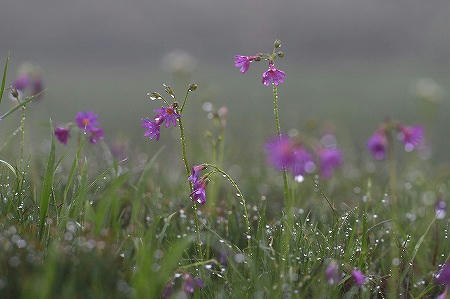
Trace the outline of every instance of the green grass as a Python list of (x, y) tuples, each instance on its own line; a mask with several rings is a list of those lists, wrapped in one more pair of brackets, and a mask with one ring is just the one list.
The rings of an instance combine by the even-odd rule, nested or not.
[[(433, 276), (450, 255), (449, 219), (435, 219), (434, 205), (438, 196), (448, 201), (450, 190), (448, 167), (439, 160), (445, 153), (430, 160), (420, 159), (416, 153), (397, 152), (397, 204), (391, 204), (388, 168), (384, 162), (375, 162), (366, 154), (364, 139), (375, 129), (375, 125), (360, 124), (365, 117), (383, 121), (383, 113), (403, 106), (398, 102), (388, 104), (388, 99), (359, 108), (355, 106), (363, 92), (372, 90), (395, 97), (406, 96), (385, 78), (377, 78), (387, 90), (370, 86), (360, 77), (347, 75), (347, 79), (319, 72), (306, 77), (292, 70), (291, 80), (301, 85), (287, 82), (279, 88), (282, 128), (297, 128), (301, 134), (312, 138), (320, 136), (320, 121), (306, 122), (309, 113), (320, 111), (322, 118), (338, 119), (336, 133), (345, 155), (345, 165), (328, 181), (310, 175), (300, 184), (289, 178), (292, 211), (284, 210), (281, 174), (266, 165), (261, 148), (266, 138), (273, 135), (271, 92), (261, 86), (242, 82), (242, 78), (224, 81), (230, 86), (216, 97), (226, 100), (229, 109), (228, 126), (224, 134), (216, 120), (206, 120), (200, 112), (201, 101), (212, 100), (218, 107), (222, 102), (214, 99), (214, 92), (200, 86), (186, 105), (185, 129), (188, 160), (193, 164), (207, 163), (218, 164), (221, 168), (209, 167), (211, 182), (207, 190), (207, 204), (198, 207), (200, 255), (193, 208), (178, 141), (178, 128), (162, 129), (162, 140), (145, 143), (145, 156), (141, 146), (134, 146), (133, 139), (144, 139), (139, 123), (123, 122), (122, 131), (131, 132), (127, 160), (112, 157), (109, 149), (116, 127), (111, 123), (130, 118), (118, 108), (128, 106), (116, 98), (102, 115), (99, 102), (93, 105), (107, 129), (106, 141), (92, 146), (82, 134), (74, 133), (67, 147), (54, 143), (52, 124), (41, 110), (47, 98), (42, 103), (26, 102), (27, 114), (43, 126), (26, 126), (27, 147), (23, 169), (19, 169), (17, 152), (20, 137), (5, 126), (5, 142), (0, 154), (0, 298), (159, 298), (168, 282), (173, 281), (173, 295), (183, 295), (183, 278), (186, 274), (203, 279), (204, 287), (195, 289), (194, 298), (432, 298), (443, 292), (443, 287), (436, 284)], [(359, 92), (346, 102), (347, 108), (338, 103), (317, 103), (317, 99), (303, 99), (307, 93), (325, 95), (334, 89), (337, 102), (348, 96), (342, 86), (351, 81)], [(324, 272), (331, 260), (338, 264), (342, 278), (337, 285), (329, 285)], [(350, 274), (354, 268), (360, 269), (369, 279), (363, 287), (356, 287)], [(156, 104), (142, 100), (132, 111), (150, 115)], [(66, 100), (53, 97), (49, 86), (48, 101), (60, 110)], [(428, 132), (444, 132), (436, 119), (427, 124)], [(17, 126), (16, 105), (7, 116), (12, 128)], [(57, 124), (74, 116), (75, 111), (59, 113)], [(295, 103), (295, 88), (310, 90), (298, 96), (300, 103)], [(289, 251), (284, 258), (285, 241), (289, 243)], [(248, 218), (251, 238), (246, 238)], [(408, 79), (397, 79), (404, 88)], [(66, 88), (63, 84), (55, 86), (56, 90)], [(92, 89), (93, 99), (100, 92)], [(406, 112), (401, 111), (393, 115), (405, 116)], [(415, 109), (409, 103), (407, 112)], [(369, 92), (368, 98), (379, 97)], [(448, 147), (448, 140), (440, 143)], [(116, 119), (107, 118), (115, 113)]]

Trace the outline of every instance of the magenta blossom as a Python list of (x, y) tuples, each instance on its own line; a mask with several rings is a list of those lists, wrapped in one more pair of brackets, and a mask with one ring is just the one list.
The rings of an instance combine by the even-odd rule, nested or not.
[(247, 72), (250, 66), (250, 63), (258, 57), (256, 56), (248, 56), (236, 55), (235, 57), (234, 55), (235, 62), (235, 66), (239, 68), (240, 68), (240, 72), (243, 73)]
[(351, 273), (352, 276), (354, 280), (356, 285), (358, 286), (362, 286), (365, 282), (366, 281), (366, 277), (362, 272), (357, 269), (354, 269)]
[(153, 121), (147, 118), (143, 118), (141, 119), (142, 123), (141, 126), (147, 129), (144, 135), (144, 136), (148, 137), (147, 136), (151, 139), (159, 140), (160, 134), (160, 126), (163, 120), (162, 118), (158, 118), (157, 120)]
[(203, 165), (192, 166), (191, 176), (188, 179), (188, 181), (192, 182), (192, 184), (194, 184), (198, 181), (199, 177), (200, 171), (204, 170), (206, 167)]
[(208, 180), (202, 178), (198, 180), (197, 180), (193, 187), (194, 191), (190, 194), (190, 196), (193, 201), (203, 205), (204, 204), (206, 203), (206, 187), (208, 183)]
[(174, 111), (176, 110), (172, 107), (162, 107), (159, 109), (154, 110), (158, 114), (155, 116), (155, 120), (157, 119), (161, 119), (166, 122), (165, 123), (166, 128), (168, 128), (172, 123), (173, 127), (177, 125), (177, 119), (181, 117), (182, 116)]
[(99, 124), (98, 120), (98, 115), (93, 112), (94, 111), (90, 111), (88, 112), (84, 111), (82, 112), (78, 112), (76, 116), (75, 121), (79, 128), (87, 132), (89, 132), (93, 129), (97, 127)]
[(292, 166), (295, 160), (294, 148), (294, 144), (290, 138), (285, 135), (280, 136), (282, 137), (277, 137), (273, 139), (266, 143), (265, 148), (266, 152), (268, 156), (268, 160), (276, 169), (281, 171), (286, 170)]
[(262, 83), (266, 86), (268, 86), (272, 83), (276, 86), (280, 85), (279, 84), (284, 82), (286, 75), (284, 71), (279, 70), (274, 67), (273, 62), (270, 62), (269, 67), (267, 71), (263, 73), (262, 79)]
[(22, 74), (14, 81), (12, 85), (18, 90), (20, 91), (24, 91), (29, 85), (30, 83), (30, 78), (28, 74)]
[(447, 207), (447, 206), (446, 202), (442, 199), (438, 199), (435, 205), (435, 214), (437, 219), (444, 219), (446, 215)]
[[(32, 95), (34, 95), (38, 94), (42, 92), (44, 88), (43, 82), (41, 77), (37, 77), (33, 79), (31, 89), (32, 87)], [(41, 95), (38, 96), (41, 97)]]
[(186, 294), (193, 294), (195, 290), (196, 287), (202, 288), (205, 286), (204, 285), (203, 281), (199, 278), (193, 278), (190, 274), (186, 273), (185, 272), (183, 284), (183, 289)]
[(334, 170), (342, 164), (342, 155), (341, 151), (335, 148), (323, 148), (318, 151), (318, 155), (319, 157), (321, 174), (323, 178), (327, 179), (331, 178), (332, 175)]
[(89, 138), (89, 141), (94, 144), (97, 144), (99, 140), (104, 140), (103, 129), (99, 128), (92, 128), (90, 131), (91, 134)]
[(374, 157), (374, 158), (378, 160), (382, 160), (385, 158), (388, 145), (388, 140), (386, 134), (384, 130), (377, 130), (371, 137), (367, 142), (367, 146), (370, 151)]
[(337, 264), (334, 261), (330, 263), (325, 271), (325, 274), (327, 278), (329, 284), (334, 284), (338, 283), (340, 279), (339, 274), (339, 268)]
[(450, 284), (450, 262), (447, 262), (441, 269), (437, 276), (436, 277), (437, 282), (444, 285), (445, 287), (445, 289), (443, 293), (436, 298), (441, 299), (445, 299), (447, 295)]
[(56, 129), (55, 127), (54, 133), (58, 140), (65, 145), (67, 144), (67, 141), (70, 136), (70, 131), (68, 128), (62, 127), (57, 127)]
[(303, 176), (306, 174), (311, 173), (316, 169), (316, 165), (313, 161), (312, 155), (306, 149), (301, 146), (297, 145), (294, 149), (293, 152), (294, 156), (294, 160), (291, 167), (292, 173), (295, 177), (300, 175)]
[(400, 125), (398, 129), (400, 130), (399, 139), (403, 142), (405, 150), (405, 151), (409, 152), (414, 150), (415, 149), (422, 143), (424, 134), (424, 130), (422, 126), (419, 125), (415, 126), (404, 126)]

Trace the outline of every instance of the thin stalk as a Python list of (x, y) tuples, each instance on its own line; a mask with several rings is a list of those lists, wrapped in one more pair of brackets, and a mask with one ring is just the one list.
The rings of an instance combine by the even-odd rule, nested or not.
[[(178, 120), (180, 131), (180, 138), (182, 150), (182, 158), (185, 166), (186, 174), (186, 180), (190, 175), (190, 169), (187, 157), (186, 143), (185, 138), (184, 129), (182, 120), (181, 116)], [(201, 241), (200, 234), (200, 228), (198, 216), (197, 211), (198, 211), (197, 207), (197, 203), (193, 202), (194, 217), (197, 239), (197, 249), (199, 258), (201, 261), (202, 257)], [(191, 182), (189, 182), (189, 186), (191, 194), (193, 191), (193, 187)], [(180, 113), (177, 108), (176, 109), (176, 113)]]
[(393, 207), (395, 208), (396, 206), (397, 194), (397, 178), (396, 163), (394, 155), (394, 139), (392, 135), (392, 132), (389, 132), (388, 135), (389, 142), (388, 153), (389, 176), (389, 182)]
[(211, 164), (202, 164), (206, 167), (214, 168), (215, 170), (221, 174), (226, 177), (226, 178), (235, 189), (237, 192), (238, 196), (241, 200), (241, 203), (243, 207), (245, 224), (246, 224), (246, 231), (247, 245), (249, 249), (251, 245), (251, 234), (249, 220), (248, 213), (244, 196), (237, 184), (231, 177), (230, 175), (220, 168), (215, 165)]

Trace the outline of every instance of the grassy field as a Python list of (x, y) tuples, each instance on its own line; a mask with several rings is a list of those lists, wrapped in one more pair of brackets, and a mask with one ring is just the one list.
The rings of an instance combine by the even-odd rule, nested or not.
[[(288, 190), (283, 190), (282, 174), (266, 163), (264, 143), (276, 135), (273, 113), (272, 88), (261, 85), (260, 74), (267, 69), (259, 64), (243, 76), (232, 66), (202, 66), (189, 76), (179, 77), (146, 67), (47, 66), (52, 71), (45, 74), (46, 91), (42, 98), (27, 103), (22, 142), (21, 108), (2, 120), (0, 159), (0, 298), (157, 298), (162, 296), (210, 298), (435, 298), (446, 288), (435, 280), (440, 268), (449, 261), (448, 216), (436, 213), (435, 206), (439, 199), (448, 203), (450, 167), (448, 134), (450, 106), (449, 95), (445, 91), (450, 82), (449, 73), (435, 68), (413, 67), (408, 63), (355, 63), (327, 66), (297, 66), (284, 58), (279, 65), (287, 74), (286, 82), (278, 87), (281, 130), (314, 145), (325, 134), (335, 135), (344, 161), (329, 180), (314, 172), (299, 183), (288, 173), (287, 180)], [(426, 143), (431, 152), (405, 152), (400, 142), (395, 142), (390, 161), (376, 161), (365, 146), (369, 138), (386, 117), (411, 125), (424, 125)], [(180, 127), (162, 128), (160, 141), (148, 140), (141, 125), (141, 117), (152, 117), (163, 102), (146, 100), (147, 91), (157, 91), (170, 100), (161, 85), (164, 81), (174, 88), (179, 110), (189, 83), (195, 82), (199, 87), (190, 93), (182, 118), (187, 151), (183, 161)], [(94, 110), (106, 137), (97, 144), (90, 144), (86, 135), (73, 130), (67, 145), (60, 144), (53, 134), (54, 126), (73, 121), (78, 111)], [(210, 181), (206, 191), (206, 205), (196, 204), (189, 197), (192, 188), (187, 180), (191, 166), (205, 164), (209, 166), (203, 172)], [(432, 76), (443, 88), (444, 92), (437, 103), (421, 99), (412, 91), (417, 79)], [(215, 110), (227, 106), (226, 126), (216, 117), (208, 119), (210, 102)], [(0, 107), (2, 114), (17, 105), (8, 99), (9, 90), (5, 89)], [(14, 79), (13, 63), (6, 78), (6, 89)], [(360, 284), (353, 273), (357, 268), (366, 280)]]

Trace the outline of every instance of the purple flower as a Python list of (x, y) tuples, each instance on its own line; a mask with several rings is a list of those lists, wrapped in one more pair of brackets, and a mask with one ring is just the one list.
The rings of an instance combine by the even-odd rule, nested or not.
[(302, 147), (297, 145), (294, 149), (293, 152), (294, 156), (294, 160), (291, 167), (292, 173), (295, 177), (299, 176), (299, 175), (303, 176), (308, 173), (313, 173), (316, 168), (315, 164), (313, 161), (312, 155), (306, 149)]
[(447, 286), (442, 294), (441, 294), (437, 297), (435, 298), (438, 299), (446, 299), (447, 297), (448, 290), (448, 286)]
[(358, 269), (354, 269), (351, 273), (352, 276), (357, 286), (361, 286), (365, 283), (366, 279), (365, 275), (360, 271)]
[(330, 263), (325, 271), (325, 274), (328, 280), (329, 285), (330, 284), (334, 284), (338, 283), (340, 279), (338, 266), (334, 261)]
[(206, 203), (206, 187), (208, 183), (208, 181), (202, 178), (198, 180), (197, 180), (193, 187), (194, 191), (190, 194), (190, 196), (193, 201), (203, 205), (204, 204)]
[(243, 73), (247, 72), (250, 66), (250, 63), (258, 56), (248, 56), (236, 55), (235, 57), (234, 55), (235, 62), (235, 66), (239, 68), (240, 68), (240, 72)]
[(182, 116), (174, 111), (176, 110), (172, 107), (163, 107), (154, 111), (158, 114), (155, 116), (155, 120), (161, 118), (165, 123), (166, 128), (168, 128), (172, 123), (174, 127), (175, 126), (177, 125), (177, 119), (181, 117)]
[(273, 62), (270, 62), (269, 67), (267, 71), (263, 73), (262, 79), (262, 83), (266, 86), (268, 86), (272, 83), (276, 86), (280, 85), (279, 84), (284, 82), (286, 75), (284, 71), (279, 70), (274, 67)]
[(197, 165), (192, 167), (191, 175), (188, 179), (188, 181), (192, 182), (195, 186), (195, 184), (198, 180), (199, 179), (199, 175), (200, 171), (201, 171), (206, 168), (204, 165)]
[(103, 129), (99, 128), (93, 128), (90, 130), (91, 136), (89, 137), (89, 141), (94, 144), (97, 144), (99, 140), (104, 140)]
[(322, 177), (326, 179), (331, 178), (332, 175), (335, 168), (339, 167), (342, 163), (342, 155), (341, 151), (335, 148), (323, 148), (318, 151), (318, 153), (320, 164), (320, 168)]
[(157, 119), (159, 120), (151, 121), (150, 119), (146, 118), (142, 118), (141, 120), (142, 122), (141, 127), (145, 128), (147, 129), (144, 135), (144, 136), (148, 137), (147, 136), (151, 139), (159, 140), (160, 134), (160, 126), (163, 120), (162, 118)]
[(172, 295), (174, 288), (175, 283), (174, 283), (173, 279), (166, 284), (166, 285), (163, 290), (162, 295), (163, 298), (168, 298)]
[(442, 199), (438, 199), (435, 206), (435, 210), (436, 218), (439, 219), (444, 219), (446, 215), (447, 206), (446, 202)]
[(399, 129), (400, 133), (399, 135), (399, 139), (403, 142), (405, 150), (405, 151), (410, 152), (418, 147), (421, 143), (423, 141), (424, 131), (423, 127), (419, 125), (417, 126), (401, 126), (400, 124)]
[(29, 75), (25, 74), (22, 74), (14, 81), (12, 85), (18, 90), (22, 91), (26, 89), (30, 83), (30, 79)]
[(265, 148), (266, 152), (268, 156), (268, 161), (277, 169), (281, 171), (290, 168), (293, 164), (295, 160), (294, 150), (294, 145), (290, 138), (285, 135), (280, 136), (282, 137), (277, 137), (273, 139), (266, 143)]
[(90, 132), (92, 129), (96, 128), (99, 124), (98, 120), (98, 115), (93, 112), (94, 111), (90, 111), (88, 112), (84, 111), (82, 112), (78, 112), (75, 121), (80, 129)]
[(70, 136), (70, 131), (68, 128), (62, 127), (57, 127), (56, 129), (55, 127), (54, 133), (58, 140), (65, 145), (67, 144), (67, 141)]
[(384, 130), (377, 130), (371, 137), (367, 142), (367, 146), (374, 158), (378, 160), (382, 160), (385, 158), (388, 144), (388, 141), (385, 133)]
[(199, 278), (192, 278), (191, 274), (185, 273), (184, 278), (183, 285), (183, 289), (186, 294), (193, 294), (195, 290), (196, 287), (204, 288), (204, 284), (203, 281)]
[(449, 286), (450, 284), (450, 262), (447, 262), (441, 269), (437, 276), (436, 277), (437, 282), (444, 285)]
[[(32, 95), (34, 95), (38, 94), (43, 91), (44, 87), (43, 86), (42, 78), (41, 77), (37, 77), (33, 79), (32, 84)], [(41, 95), (38, 96), (41, 97)]]

